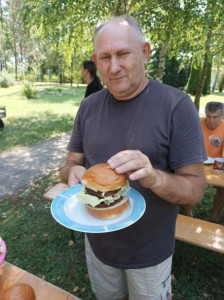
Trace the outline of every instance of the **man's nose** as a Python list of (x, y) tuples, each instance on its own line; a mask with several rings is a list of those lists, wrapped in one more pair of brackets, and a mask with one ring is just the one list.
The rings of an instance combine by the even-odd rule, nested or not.
[(116, 57), (112, 57), (111, 60), (110, 71), (111, 73), (115, 73), (119, 72), (121, 68), (119, 59)]

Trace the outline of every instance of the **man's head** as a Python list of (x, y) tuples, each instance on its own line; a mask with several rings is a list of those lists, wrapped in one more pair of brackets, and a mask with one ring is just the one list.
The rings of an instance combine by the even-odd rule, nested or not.
[(144, 88), (147, 82), (146, 78), (144, 76), (144, 68), (150, 54), (150, 48), (149, 43), (144, 42), (141, 29), (136, 20), (129, 16), (119, 16), (108, 21), (99, 27), (96, 31), (94, 44), (95, 50), (93, 57), (98, 67), (102, 79), (108, 89), (117, 100), (127, 100), (132, 98), (139, 94)]
[(95, 78), (97, 72), (96, 63), (95, 65), (94, 61), (88, 60), (87, 60), (83, 61), (83, 63), (81, 73), (83, 78), (86, 78), (88, 75), (87, 76), (88, 72), (90, 76), (94, 78)]
[(219, 102), (208, 102), (206, 105), (205, 110), (206, 118), (205, 117), (206, 126), (209, 128), (207, 129), (213, 130), (217, 128), (220, 124), (222, 122), (223, 112), (223, 104)]

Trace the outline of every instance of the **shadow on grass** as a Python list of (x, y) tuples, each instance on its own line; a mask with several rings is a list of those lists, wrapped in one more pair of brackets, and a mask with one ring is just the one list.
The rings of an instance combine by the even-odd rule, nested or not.
[(54, 114), (49, 112), (44, 112), (39, 114), (33, 115), (29, 117), (18, 118), (16, 117), (11, 118), (7, 118), (7, 122), (4, 129), (0, 135), (0, 153), (5, 151), (9, 151), (12, 149), (35, 144), (36, 143), (53, 137), (61, 133), (67, 132), (72, 130), (73, 125), (74, 121), (74, 117), (69, 114), (61, 115)]
[[(43, 103), (41, 102), (47, 103), (45, 102), (52, 103), (59, 103), (68, 102), (68, 101), (73, 103), (76, 105), (80, 105), (80, 103), (84, 98), (85, 91), (85, 87), (78, 87), (80, 88), (74, 87), (59, 87), (57, 86), (55, 92), (53, 88), (52, 91), (48, 91), (47, 87), (43, 88), (45, 89), (37, 90), (37, 98), (30, 101), (33, 101), (33, 103)], [(62, 91), (57, 91), (58, 88), (62, 89), (60, 90)]]
[(37, 92), (37, 97), (28, 101), (32, 101), (32, 104), (37, 104), (39, 105), (41, 103), (61, 103), (70, 102), (77, 106), (79, 106), (81, 102), (84, 98), (84, 93), (80, 92), (81, 93), (75, 93), (71, 95), (61, 93), (55, 94), (46, 94), (42, 92)]
[(220, 97), (224, 97), (224, 93), (222, 92), (211, 92), (210, 96), (211, 95), (220, 96)]

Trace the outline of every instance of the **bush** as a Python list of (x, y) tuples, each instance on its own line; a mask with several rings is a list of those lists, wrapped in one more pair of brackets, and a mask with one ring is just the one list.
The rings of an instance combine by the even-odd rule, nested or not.
[(49, 82), (49, 76), (46, 74), (44, 74), (43, 77), (43, 81), (45, 82)]
[(63, 90), (63, 89), (59, 87), (60, 88), (45, 88), (45, 91), (50, 92), (57, 92), (61, 93)]
[(14, 85), (15, 81), (13, 77), (9, 74), (7, 72), (3, 72), (1, 73), (0, 74), (0, 87), (5, 88), (7, 88), (13, 85)]
[(38, 74), (33, 73), (35, 72), (31, 72), (26, 74), (25, 75), (25, 80), (30, 81), (28, 82), (32, 82), (39, 81), (39, 77)]
[(23, 89), (22, 92), (23, 96), (24, 96), (28, 99), (32, 99), (36, 97), (36, 92), (33, 86), (34, 85), (32, 85), (29, 83), (24, 83)]
[(59, 79), (57, 75), (56, 74), (52, 74), (51, 79), (50, 81), (53, 82), (58, 83), (59, 81)]
[(218, 82), (218, 86), (219, 92), (222, 92), (224, 88), (224, 72), (222, 73), (221, 74), (220, 78)]

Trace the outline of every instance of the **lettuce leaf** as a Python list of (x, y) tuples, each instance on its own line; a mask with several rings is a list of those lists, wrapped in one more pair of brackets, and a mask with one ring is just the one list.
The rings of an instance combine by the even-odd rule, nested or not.
[(88, 204), (94, 207), (98, 205), (103, 202), (109, 206), (112, 203), (116, 200), (120, 198), (121, 196), (125, 196), (127, 193), (130, 187), (129, 181), (127, 179), (126, 184), (126, 185), (119, 190), (115, 195), (106, 197), (102, 199), (100, 199), (96, 196), (88, 194), (85, 189), (85, 187), (84, 185), (82, 189), (76, 196), (78, 199), (79, 200), (85, 204)]

